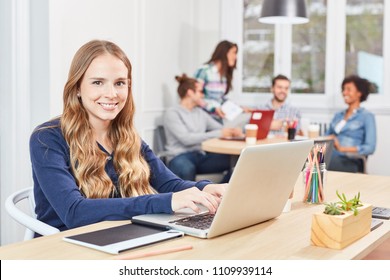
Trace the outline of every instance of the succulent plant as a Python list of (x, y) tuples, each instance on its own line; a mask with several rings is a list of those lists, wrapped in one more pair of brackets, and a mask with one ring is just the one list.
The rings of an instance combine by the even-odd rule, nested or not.
[(331, 202), (330, 203), (326, 203), (325, 206), (324, 214), (333, 215), (343, 215), (342, 210), (337, 203)]
[(356, 216), (358, 213), (358, 207), (362, 206), (362, 204), (360, 200), (360, 191), (353, 199), (347, 200), (347, 199), (344, 193), (343, 193), (340, 195), (337, 190), (336, 193), (340, 200), (338, 203), (339, 204), (341, 209), (345, 211), (353, 211), (354, 215)]

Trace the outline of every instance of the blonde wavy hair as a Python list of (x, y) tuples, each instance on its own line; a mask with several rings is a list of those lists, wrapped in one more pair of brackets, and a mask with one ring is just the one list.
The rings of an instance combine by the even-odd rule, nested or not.
[(86, 110), (77, 96), (84, 75), (92, 61), (96, 58), (107, 53), (116, 57), (124, 63), (128, 70), (129, 88), (128, 97), (124, 107), (111, 123), (108, 136), (114, 148), (114, 166), (119, 176), (118, 184), (121, 197), (130, 197), (148, 194), (157, 193), (149, 184), (150, 168), (140, 152), (141, 140), (136, 131), (133, 122), (135, 108), (131, 88), (131, 73), (132, 67), (130, 61), (122, 50), (112, 42), (100, 40), (93, 40), (82, 46), (77, 52), (74, 57), (69, 71), (68, 80), (64, 88), (63, 98), (64, 108), (60, 123), (62, 132), (66, 141), (70, 148), (70, 160), (72, 170), (80, 190), (88, 198), (107, 198), (112, 196), (115, 191), (115, 186), (105, 171), (107, 154), (99, 148), (94, 139)]

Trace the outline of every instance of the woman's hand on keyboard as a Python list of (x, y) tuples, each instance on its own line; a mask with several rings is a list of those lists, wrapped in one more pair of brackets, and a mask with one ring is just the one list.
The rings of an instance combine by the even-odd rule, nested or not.
[(206, 185), (203, 189), (203, 191), (207, 192), (219, 198), (223, 198), (222, 197), (226, 190), (228, 185), (227, 183), (223, 184), (210, 184)]
[(220, 197), (214, 195), (206, 191), (200, 191), (197, 187), (194, 187), (181, 191), (173, 193), (172, 198), (171, 207), (174, 212), (180, 209), (187, 208), (191, 208), (194, 212), (198, 213), (202, 210), (195, 204), (200, 204), (204, 206), (208, 209), (211, 214), (215, 213), (221, 200)]

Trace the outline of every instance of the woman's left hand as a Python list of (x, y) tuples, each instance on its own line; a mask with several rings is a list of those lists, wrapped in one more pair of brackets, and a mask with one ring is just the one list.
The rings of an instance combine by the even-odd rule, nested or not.
[(228, 184), (226, 183), (224, 184), (210, 184), (206, 185), (203, 189), (203, 191), (213, 195), (217, 197), (221, 198), (225, 192), (228, 186)]

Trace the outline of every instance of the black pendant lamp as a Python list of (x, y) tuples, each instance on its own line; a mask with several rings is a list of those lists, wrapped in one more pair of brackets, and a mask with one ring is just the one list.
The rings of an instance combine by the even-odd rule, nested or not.
[(305, 0), (264, 0), (263, 3), (261, 12), (259, 22), (269, 24), (300, 24), (307, 23), (309, 20), (306, 13), (306, 7)]

